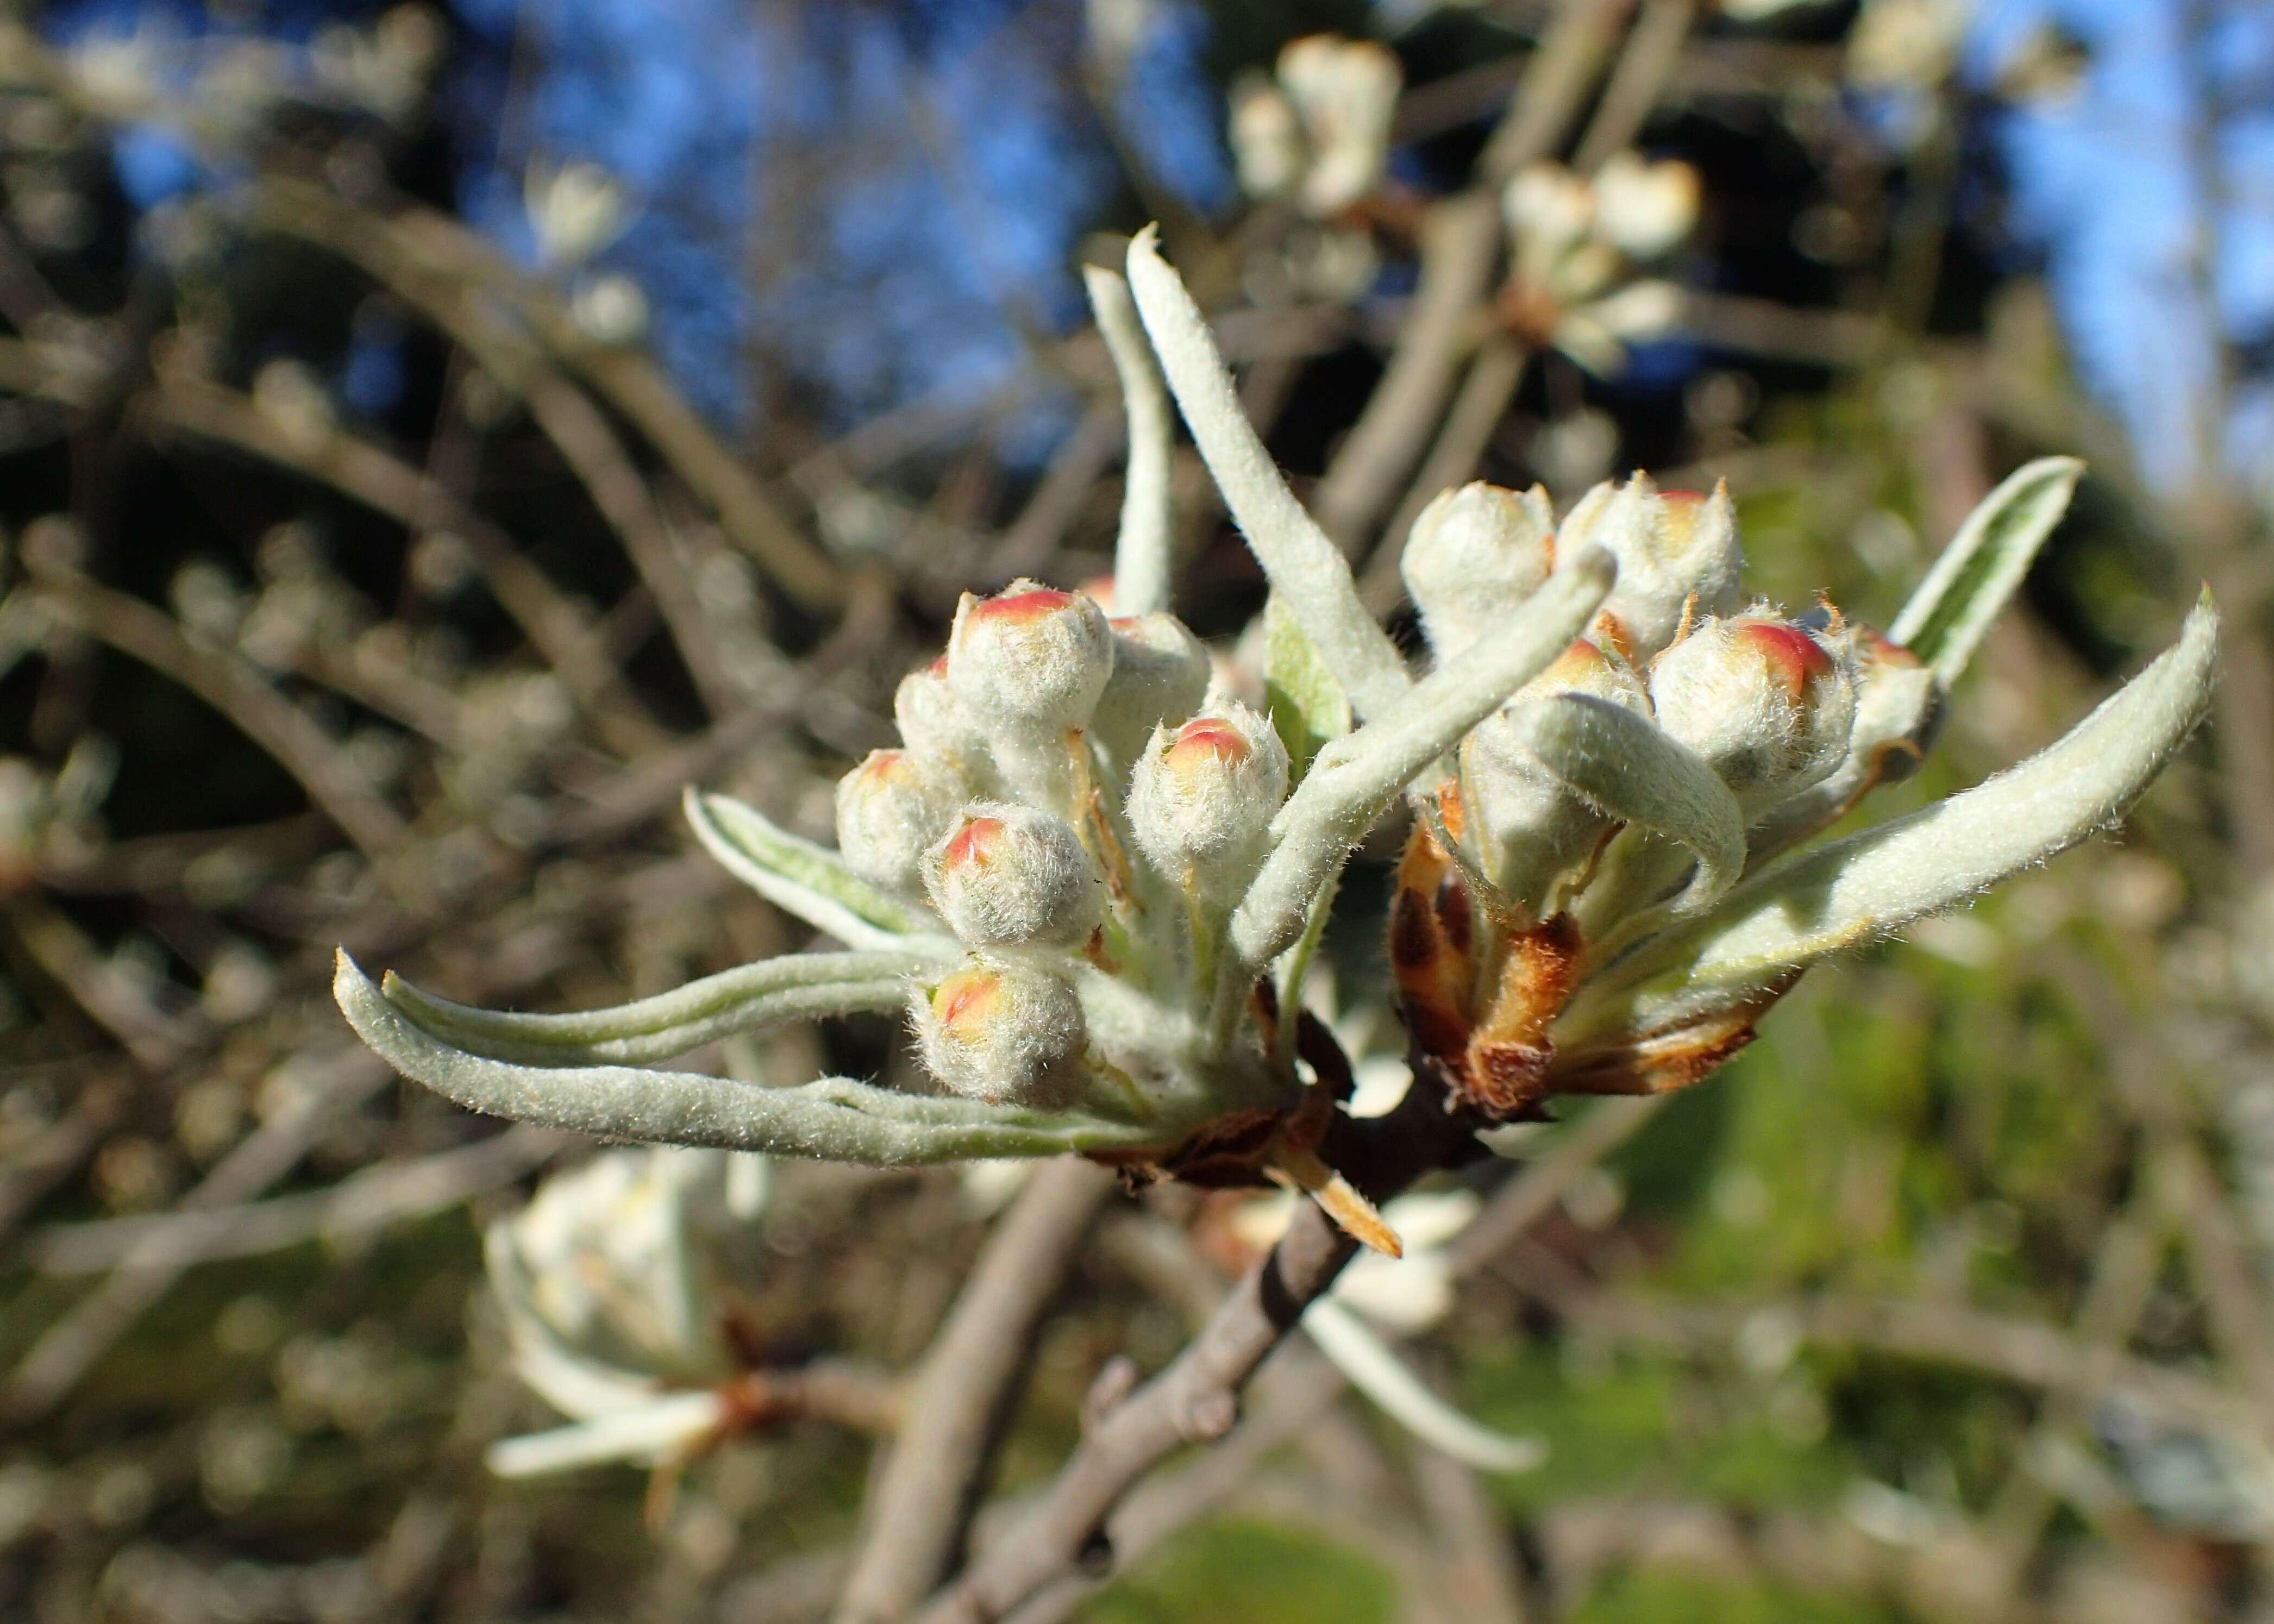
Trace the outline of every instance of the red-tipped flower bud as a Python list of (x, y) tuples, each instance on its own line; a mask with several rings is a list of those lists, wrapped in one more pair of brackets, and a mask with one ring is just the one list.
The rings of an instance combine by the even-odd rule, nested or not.
[(1545, 913), (1556, 881), (1582, 864), (1611, 826), (1611, 821), (1542, 767), (1525, 744), (1516, 712), (1527, 703), (1567, 692), (1590, 695), (1646, 716), (1651, 706), (1643, 681), (1625, 660), (1584, 640), (1577, 642), (1465, 739), (1461, 752), (1463, 807), (1487, 875), (1530, 913)]
[(1675, 642), (1685, 621), (1733, 614), (1742, 606), (1742, 555), (1733, 504), (1723, 484), (1709, 497), (1689, 492), (1660, 492), (1646, 476), (1637, 472), (1624, 486), (1601, 484), (1589, 492), (1567, 516), (1559, 538), (1564, 549), (1578, 549), (1592, 540), (1605, 545), (1618, 560), (1618, 579), (1601, 610), (1607, 638), (1639, 666)]
[(1856, 693), (1844, 630), (1825, 638), (1761, 609), (1737, 617), (1708, 620), (1660, 657), (1651, 670), (1651, 691), (1657, 718), (1664, 731), (1703, 756), (1716, 771), (1750, 816), (1758, 816), (1785, 799), (1826, 778), (1845, 758), (1856, 711)]
[(1086, 726), (1111, 673), (1115, 645), (1106, 617), (1096, 603), (1081, 594), (1060, 591), (1022, 579), (1000, 594), (982, 600), (967, 593), (958, 609), (947, 654), (947, 680), (953, 692), (983, 725), (1065, 729)]
[(1199, 709), (1206, 695), (1212, 670), (1206, 647), (1173, 614), (1157, 613), (1111, 621), (1115, 650), (1111, 677), (1097, 704), (1090, 729), (1124, 765), (1138, 755), (1157, 725), (1178, 726)]
[(1212, 713), (1187, 721), (1173, 733), (1161, 728), (1137, 763), (1129, 793), (1128, 814), (1139, 846), (1156, 868), (1180, 883), (1190, 877), (1211, 891), (1245, 878), (1259, 857), (1265, 832), (1288, 791), (1289, 763), (1285, 748), (1267, 720), (1237, 701), (1226, 701)]
[(947, 834), (925, 858), (925, 881), (934, 904), (957, 937), (974, 948), (1032, 945), (1078, 946), (1088, 939), (1102, 917), (1104, 878), (1071, 827), (1050, 814), (1012, 804), (978, 803), (963, 808)]
[(911, 999), (911, 1011), (922, 1058), (937, 1078), (957, 1094), (992, 1102), (1038, 1106), (1063, 1105), (1073, 1093), (1086, 1039), (1085, 1017), (1075, 990), (1064, 978), (1043, 970), (1020, 965), (973, 964), (947, 976), (928, 993), (918, 988)]
[(1477, 481), (1438, 495), (1421, 512), (1412, 525), (1399, 562), (1407, 591), (1420, 614), (1432, 648), (1441, 664), (1449, 660), (1503, 623), (1546, 581), (1556, 554), (1553, 515), (1545, 490), (1536, 485), (1524, 493)]
[(862, 879), (897, 891), (921, 891), (924, 854), (947, 836), (961, 798), (959, 789), (937, 771), (905, 750), (877, 749), (838, 782), (835, 799), (838, 846), (847, 866)]

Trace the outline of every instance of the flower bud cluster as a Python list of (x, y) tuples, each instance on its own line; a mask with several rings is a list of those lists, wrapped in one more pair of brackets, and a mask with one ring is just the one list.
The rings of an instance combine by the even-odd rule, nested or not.
[[(1210, 654), (1182, 622), (1163, 612), (1111, 620), (1094, 598), (1020, 580), (997, 595), (962, 600), (945, 657), (906, 676), (894, 695), (900, 747), (875, 751), (840, 781), (836, 794), (839, 852), (854, 876), (910, 905), (924, 904), (969, 957), (910, 988), (909, 1013), (925, 1065), (952, 1092), (988, 1101), (1063, 1106), (1142, 1062), (1125, 1053), (1129, 999), (1105, 984), (1184, 1002), (1208, 951), (1193, 933), (1211, 930), (1262, 860), (1268, 830), (1289, 788), (1289, 756), (1269, 721), (1232, 699), (1210, 700)], [(1118, 1014), (1124, 1039), (1102, 1031), (1091, 1007), (1100, 998)], [(1173, 1012), (1139, 1037), (1138, 1046), (1176, 1028)]]
[(1762, 605), (1737, 617), (1709, 619), (1663, 653), (1651, 668), (1651, 694), (1657, 719), (1663, 731), (1706, 759), (1751, 818), (1826, 778), (1845, 757), (1856, 714), (1856, 686), (1843, 639), (1783, 620)]
[(1639, 268), (1672, 253), (1694, 230), (1699, 211), (1700, 184), (1696, 170), (1677, 160), (1648, 161), (1625, 151), (1608, 159), (1590, 178), (1547, 160), (1530, 164), (1512, 177), (1502, 192), (1502, 213), (1510, 243), (1510, 272), (1501, 297), (1502, 318), (1519, 335), (1537, 346), (1559, 348), (1595, 372), (1611, 372), (1623, 364), (1623, 343), (1656, 335), (1670, 327), (1680, 312), (1679, 292), (1671, 283), (1639, 276)]
[(1321, 34), (1294, 40), (1281, 51), (1273, 77), (1252, 76), (1233, 87), (1229, 132), (1242, 189), (1257, 199), (1290, 198), (1313, 219), (1329, 219), (1356, 206), (1380, 185), (1387, 165), (1392, 118), (1404, 80), (1397, 56), (1378, 43)]

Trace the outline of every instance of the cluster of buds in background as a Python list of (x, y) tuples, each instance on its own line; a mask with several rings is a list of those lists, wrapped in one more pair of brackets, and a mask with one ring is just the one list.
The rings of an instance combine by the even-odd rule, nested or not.
[(1672, 282), (1639, 274), (1641, 268), (1665, 259), (1687, 240), (1698, 223), (1701, 188), (1696, 170), (1678, 160), (1647, 161), (1633, 152), (1621, 152), (1606, 160), (1592, 176), (1582, 176), (1552, 161), (1530, 164), (1512, 177), (1502, 192), (1502, 208), (1510, 242), (1510, 274), (1499, 297), (1501, 320), (1533, 350), (1556, 349), (1599, 374), (1615, 372), (1623, 365), (1625, 343), (1666, 333), (1681, 315), (1681, 292)]
[[(1727, 494), (1660, 493), (1643, 477), (1591, 491), (1557, 525), (1544, 496), (1473, 485), (1442, 495), (1415, 524), (1403, 567), (1436, 663), (1419, 675), (1365, 609), (1344, 556), (1294, 499), (1246, 420), (1200, 312), (1145, 233), (1130, 248), (1127, 282), (1099, 274), (1092, 290), (1128, 397), (1133, 450), (1111, 618), (1092, 598), (1024, 583), (960, 607), (945, 659), (908, 677), (895, 702), (903, 745), (870, 756), (840, 786), (834, 853), (722, 796), (689, 795), (697, 833), (736, 875), (847, 948), (764, 960), (612, 1011), (531, 1016), (470, 1010), (342, 962), (336, 992), (359, 1033), (402, 1071), (475, 1109), (621, 1137), (884, 1163), (1081, 1152), (1125, 1166), (1209, 1180), (1272, 1177), (1310, 1192), (1352, 1231), (1389, 1251), (1397, 1238), (1323, 1155), (1348, 1068), (1298, 1062), (1301, 986), (1350, 851), (1404, 794), (1417, 808), (1388, 944), (1426, 1097), (1473, 1126), (1526, 1116), (1553, 1094), (1656, 1091), (1695, 1082), (1749, 1038), (1755, 1020), (1814, 962), (1890, 932), (2066, 848), (2120, 815), (2201, 720), (2212, 681), (2217, 617), (2200, 605), (2174, 648), (2048, 751), (1970, 791), (1841, 840), (1790, 853), (1921, 754), (1953, 683), (2067, 502), (2081, 466), (2055, 457), (2021, 469), (1971, 517), (1882, 637), (1822, 606), (1796, 620), (1744, 597), (1736, 515)], [(1167, 609), (1166, 387), (1269, 577), (1267, 718), (1211, 689), (1208, 654)], [(741, 1030), (835, 1012), (907, 1009), (939, 1093), (914, 1094), (838, 1078), (782, 1089), (637, 1067)]]

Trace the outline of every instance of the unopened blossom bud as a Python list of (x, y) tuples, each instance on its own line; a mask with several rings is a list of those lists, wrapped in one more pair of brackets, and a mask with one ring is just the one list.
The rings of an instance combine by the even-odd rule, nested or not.
[(1036, 945), (1076, 946), (1087, 941), (1102, 916), (1105, 882), (1072, 827), (1049, 813), (1008, 803), (977, 803), (965, 807), (925, 861), (925, 882), (935, 906), (960, 940), (975, 948)]
[(1630, 150), (1608, 158), (1593, 176), (1596, 234), (1635, 261), (1657, 259), (1680, 244), (1696, 226), (1701, 189), (1696, 169), (1677, 160), (1647, 162)]
[(1023, 579), (985, 600), (966, 594), (958, 608), (947, 656), (946, 683), (983, 726), (1065, 729), (1086, 726), (1111, 672), (1115, 648), (1107, 619), (1096, 603), (1084, 595), (1056, 590)]
[(1528, 261), (1559, 256), (1586, 235), (1593, 217), (1596, 199), (1587, 182), (1560, 163), (1540, 160), (1521, 169), (1503, 188), (1501, 199), (1503, 217), (1510, 233), (1518, 245), (1519, 259)]
[(1277, 198), (1293, 188), (1301, 175), (1308, 154), (1295, 107), (1275, 84), (1260, 73), (1249, 73), (1232, 86), (1227, 132), (1241, 189), (1249, 196), (1262, 199)]
[(1111, 674), (1094, 713), (1090, 730), (1125, 764), (1141, 750), (1156, 726), (1178, 726), (1199, 709), (1206, 695), (1212, 670), (1206, 646), (1175, 616), (1164, 612), (1111, 620), (1115, 652)]
[(987, 739), (983, 728), (950, 686), (945, 655), (904, 676), (894, 693), (893, 711), (898, 732), (907, 751), (933, 768), (955, 774), (975, 789), (989, 782)]
[(1387, 164), (1393, 117), (1404, 79), (1397, 55), (1374, 41), (1352, 41), (1325, 34), (1297, 39), (1282, 49), (1276, 66), (1277, 79), (1296, 108), (1307, 139), (1309, 162), (1298, 198), (1306, 213), (1317, 219), (1336, 215), (1365, 198), (1381, 184)]
[(1835, 643), (1758, 609), (1741, 616), (1708, 620), (1661, 655), (1651, 669), (1651, 691), (1659, 726), (1710, 763), (1749, 816), (1757, 816), (1832, 774), (1846, 756), (1856, 710), (1856, 693), (1843, 633)]
[(838, 782), (835, 797), (838, 849), (848, 867), (862, 879), (898, 891), (921, 891), (925, 853), (947, 837), (961, 798), (958, 786), (918, 757), (904, 750), (878, 748)]
[(1461, 755), (1463, 808), (1490, 877), (1529, 912), (1543, 912), (1555, 880), (1582, 864), (1611, 826), (1611, 821), (1543, 768), (1525, 744), (1518, 712), (1528, 703), (1561, 694), (1587, 695), (1647, 717), (1651, 704), (1642, 680), (1622, 658), (1584, 640), (1576, 642), (1465, 740)]
[(1916, 655), (1873, 629), (1858, 627), (1854, 629), (1851, 647), (1856, 691), (1856, 713), (1850, 738), (1849, 764), (1859, 770), (1864, 786), (1907, 778), (1922, 758), (1940, 717), (1942, 694), (1934, 673)]
[(1042, 1106), (1062, 1104), (1071, 1094), (1086, 1040), (1086, 1020), (1076, 991), (1062, 976), (1023, 965), (973, 964), (947, 976), (928, 993), (918, 988), (912, 998), (912, 1015), (922, 1058), (934, 1075), (953, 1093), (990, 1102)]
[(1212, 891), (1224, 881), (1244, 876), (1288, 790), (1289, 762), (1284, 748), (1268, 720), (1236, 701), (1226, 701), (1216, 712), (1187, 721), (1172, 734), (1162, 728), (1135, 766), (1127, 811), (1139, 846), (1157, 868), (1181, 883), (1188, 877)]
[(1602, 606), (1602, 631), (1638, 666), (1646, 663), (1674, 642), (1684, 625), (1707, 617), (1733, 615), (1742, 605), (1740, 576), (1743, 560), (1734, 507), (1723, 483), (1709, 496), (1690, 492), (1660, 492), (1647, 477), (1638, 472), (1625, 485), (1598, 485), (1568, 515), (1558, 538), (1563, 549), (1577, 549), (1593, 541), (1605, 545), (1618, 560), (1619, 578)]
[(1504, 622), (1543, 583), (1554, 566), (1555, 549), (1553, 514), (1545, 491), (1538, 485), (1522, 493), (1480, 481), (1438, 494), (1415, 520), (1400, 559), (1401, 573), (1409, 595), (1420, 613), (1431, 647), (1441, 665), (1449, 661)]

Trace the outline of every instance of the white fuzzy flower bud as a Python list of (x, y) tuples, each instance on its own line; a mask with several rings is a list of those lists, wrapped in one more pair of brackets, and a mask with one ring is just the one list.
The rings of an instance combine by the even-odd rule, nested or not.
[(1052, 815), (1014, 804), (981, 803), (964, 808), (949, 831), (925, 858), (925, 882), (935, 906), (960, 940), (975, 948), (1047, 945), (1076, 947), (1087, 941), (1103, 916), (1104, 878), (1071, 827)]
[(1068, 729), (1086, 726), (1111, 673), (1114, 653), (1113, 635), (1102, 609), (1086, 595), (1055, 590), (1022, 578), (1001, 593), (983, 600), (967, 593), (959, 606), (947, 651), (946, 683), (983, 727)]
[(1314, 34), (1291, 41), (1280, 52), (1276, 76), (1297, 109), (1307, 140), (1310, 162), (1299, 194), (1304, 211), (1314, 218), (1330, 218), (1364, 199), (1380, 184), (1386, 169), (1392, 122), (1404, 79), (1397, 56), (1378, 42)]
[(1178, 726), (1200, 708), (1208, 690), (1212, 668), (1206, 648), (1177, 617), (1165, 612), (1111, 620), (1115, 650), (1111, 674), (1095, 710), (1090, 730), (1125, 764), (1141, 750), (1156, 726)]
[(1639, 666), (1672, 643), (1686, 621), (1735, 613), (1743, 603), (1740, 576), (1743, 561), (1734, 508), (1724, 482), (1710, 497), (1690, 492), (1660, 492), (1646, 476), (1637, 472), (1624, 486), (1602, 484), (1590, 491), (1568, 515), (1558, 538), (1561, 548), (1576, 551), (1592, 541), (1605, 545), (1618, 560), (1618, 580), (1603, 605), (1599, 626), (1604, 637)]
[(916, 989), (910, 1004), (922, 1056), (935, 1076), (955, 1094), (991, 1102), (1047, 1107), (1064, 1104), (1073, 1094), (1087, 1034), (1083, 1011), (1074, 989), (1061, 976), (1027, 966), (973, 964), (950, 975), (928, 992)]
[(1529, 911), (1543, 912), (1555, 880), (1581, 865), (1610, 828), (1611, 821), (1545, 770), (1525, 745), (1516, 713), (1525, 703), (1559, 694), (1579, 694), (1601, 699), (1646, 717), (1651, 704), (1642, 680), (1623, 659), (1584, 640), (1576, 642), (1547, 668), (1517, 691), (1509, 704), (1474, 729), (1461, 748), (1462, 802), (1472, 845), (1481, 853), (1487, 875)]
[(1532, 596), (1553, 568), (1555, 553), (1555, 522), (1546, 492), (1540, 485), (1522, 493), (1480, 481), (1442, 492), (1424, 508), (1412, 525), (1399, 562), (1404, 585), (1421, 616), (1433, 652), (1443, 665), (1488, 634)]
[(1763, 610), (1707, 621), (1660, 656), (1651, 669), (1651, 693), (1658, 721), (1665, 732), (1706, 759), (1751, 817), (1826, 778), (1845, 758), (1856, 713), (1856, 692), (1844, 629), (1824, 638)]
[(1503, 217), (1510, 237), (1518, 245), (1519, 257), (1531, 265), (1561, 257), (1586, 234), (1594, 216), (1595, 197), (1587, 182), (1560, 163), (1540, 160), (1521, 169), (1503, 187), (1501, 200)]
[(837, 843), (840, 853), (855, 874), (876, 884), (902, 892), (922, 890), (925, 856), (953, 828), (960, 788), (918, 757), (904, 750), (877, 749), (839, 781), (835, 795)]
[(1614, 154), (1602, 164), (1593, 177), (1596, 233), (1634, 261), (1646, 261), (1664, 255), (1682, 242), (1695, 227), (1699, 209), (1700, 186), (1697, 170), (1677, 159), (1647, 162), (1632, 150)]
[(1189, 720), (1172, 734), (1162, 728), (1135, 766), (1127, 809), (1139, 846), (1157, 868), (1181, 883), (1189, 878), (1213, 894), (1244, 878), (1259, 856), (1264, 834), (1288, 792), (1289, 762), (1284, 748), (1267, 719), (1236, 701), (1226, 701), (1216, 713)]
[(950, 686), (945, 655), (904, 676), (895, 691), (893, 707), (896, 726), (907, 750), (934, 769), (956, 775), (973, 788), (982, 787), (990, 781), (987, 739), (983, 728)]
[(1272, 199), (1291, 190), (1300, 177), (1306, 159), (1306, 146), (1295, 107), (1277, 86), (1260, 73), (1250, 72), (1232, 86), (1227, 132), (1241, 189), (1250, 197)]

